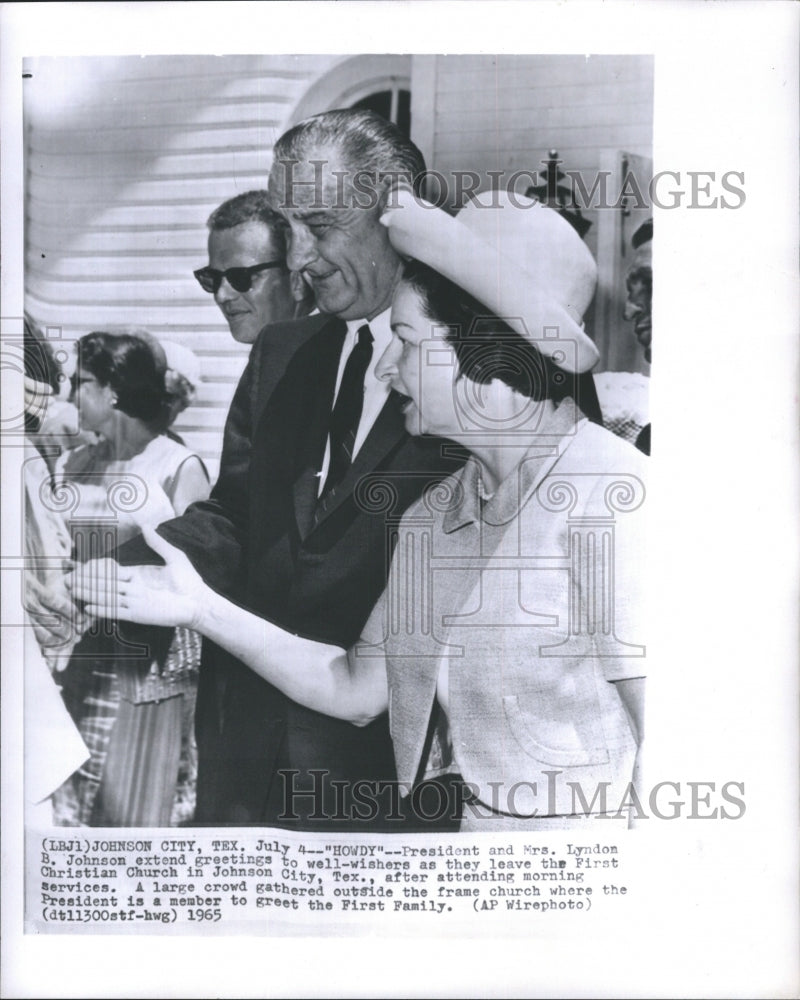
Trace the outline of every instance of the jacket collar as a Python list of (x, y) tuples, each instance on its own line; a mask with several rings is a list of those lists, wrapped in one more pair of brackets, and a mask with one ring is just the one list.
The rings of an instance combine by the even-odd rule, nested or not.
[(444, 515), (442, 526), (444, 533), (450, 533), (466, 525), (482, 521), (493, 526), (501, 526), (514, 520), (533, 493), (550, 472), (574, 439), (578, 429), (586, 420), (577, 418), (576, 407), (571, 399), (566, 399), (558, 407), (538, 428), (533, 441), (519, 464), (491, 496), (484, 488), (481, 462), (472, 455), (459, 475), (461, 488), (453, 493), (458, 499)]

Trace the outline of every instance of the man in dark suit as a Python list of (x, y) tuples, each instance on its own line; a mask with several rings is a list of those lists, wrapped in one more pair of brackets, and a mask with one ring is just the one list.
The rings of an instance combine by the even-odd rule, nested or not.
[[(295, 126), (276, 143), (270, 181), (270, 199), (285, 224), (288, 268), (301, 275), (314, 294), (321, 314), (268, 328), (259, 336), (229, 413), (219, 479), (210, 499), (158, 529), (167, 540), (183, 549), (211, 587), (287, 629), (346, 647), (354, 643), (385, 584), (396, 525), (404, 510), (430, 485), (452, 472), (462, 460), (442, 442), (411, 439), (405, 431), (401, 398), (375, 376), (375, 367), (390, 339), (389, 307), (401, 264), (379, 219), (399, 175), (411, 180), (425, 173), (421, 153), (394, 126), (373, 113), (353, 110), (326, 113)], [(398, 828), (396, 797), (388, 786), (383, 808), (359, 807), (359, 782), (386, 783), (395, 777), (386, 718), (360, 729), (300, 707), (235, 660), (214, 655), (203, 659), (197, 712), (197, 734), (200, 763), (196, 822), (205, 825), (267, 824), (332, 829)], [(292, 344), (291, 351), (275, 352), (280, 343)]]
[[(228, 325), (232, 338), (239, 343), (253, 345), (266, 326), (305, 316), (313, 307), (313, 297), (309, 289), (304, 289), (301, 277), (288, 271), (282, 219), (272, 209), (266, 189), (256, 189), (234, 196), (218, 206), (208, 218), (208, 265), (193, 272), (202, 290), (210, 293)], [(256, 410), (272, 389), (294, 351), (302, 342), (302, 330), (293, 337), (262, 337), (252, 355), (252, 371), (248, 373), (246, 383), (251, 392), (251, 411)], [(244, 426), (240, 427), (229, 420), (225, 427), (227, 448), (240, 446), (249, 452), (254, 412), (250, 412)], [(238, 407), (233, 407), (232, 415), (238, 414)], [(238, 442), (230, 440), (232, 436), (241, 438)]]

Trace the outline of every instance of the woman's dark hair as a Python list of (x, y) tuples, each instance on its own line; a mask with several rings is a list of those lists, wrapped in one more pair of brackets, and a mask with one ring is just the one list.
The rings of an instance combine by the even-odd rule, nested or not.
[(523, 395), (537, 401), (548, 399), (557, 401), (571, 394), (572, 376), (558, 367), (478, 300), (428, 266), (412, 259), (404, 267), (402, 278), (420, 297), (425, 315), (433, 321), (449, 328), (445, 339), (453, 345), (461, 375), (483, 385), (498, 379)]
[(116, 408), (129, 416), (139, 419), (160, 431), (166, 429), (169, 413), (169, 398), (165, 385), (165, 367), (145, 340), (133, 334), (121, 333), (93, 332), (81, 338), (77, 344), (79, 366), (90, 372), (100, 384), (111, 386), (117, 397)]
[(63, 377), (61, 366), (57, 360), (51, 344), (47, 340), (37, 323), (26, 313), (24, 317), (24, 367), (25, 375), (37, 381), (48, 384), (57, 395)]
[[(40, 328), (26, 312), (24, 318), (23, 362), (25, 375), (34, 380), (49, 385), (52, 389), (54, 394), (58, 394), (63, 373), (52, 346), (47, 340)], [(38, 432), (42, 417), (26, 412), (24, 416), (25, 429), (29, 433)]]

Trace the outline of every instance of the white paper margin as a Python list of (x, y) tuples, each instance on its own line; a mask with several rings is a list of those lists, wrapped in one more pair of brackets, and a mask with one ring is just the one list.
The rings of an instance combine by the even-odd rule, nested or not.
[[(685, 780), (747, 780), (747, 815), (739, 824), (682, 821), (647, 830), (642, 845), (647, 906), (629, 907), (601, 938), (587, 939), (580, 930), (540, 948), (535, 940), (354, 939), (36, 937), (22, 935), (19, 643), (3, 628), (3, 995), (7, 997), (418, 996), (795, 996), (797, 989), (797, 856), (798, 358), (797, 347), (798, 7), (790, 3), (568, 3), (206, 3), (4, 4), (2, 8), (2, 314), (22, 315), (21, 57), (25, 55), (229, 52), (652, 52), (656, 55), (655, 170), (744, 170), (747, 204), (739, 211), (677, 209), (657, 213), (654, 322), (658, 333), (652, 391), (655, 450), (651, 473), (651, 602), (656, 610), (649, 643), (657, 673), (648, 694), (650, 771), (661, 763)], [(19, 454), (3, 454), (3, 480), (13, 482)], [(4, 515), (3, 531), (19, 521)]]

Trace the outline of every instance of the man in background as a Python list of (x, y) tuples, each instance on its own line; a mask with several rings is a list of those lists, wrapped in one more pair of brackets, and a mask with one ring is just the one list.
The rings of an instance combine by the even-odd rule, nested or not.
[(193, 272), (203, 290), (211, 294), (227, 322), (233, 339), (239, 343), (253, 345), (247, 368), (234, 396), (224, 430), (223, 453), (229, 467), (245, 468), (248, 464), (252, 433), (263, 404), (279, 379), (293, 353), (306, 338), (299, 324), (293, 336), (287, 337), (267, 330), (261, 338), (260, 333), (270, 326), (304, 316), (314, 308), (313, 296), (298, 274), (292, 274), (287, 267), (283, 222), (272, 208), (266, 190), (254, 190), (234, 196), (217, 207), (208, 218), (208, 265)]
[[(626, 275), (626, 285), (627, 295), (624, 312), (625, 319), (633, 322), (635, 335), (643, 349), (645, 359), (649, 365), (652, 359), (652, 254), (653, 220), (649, 218), (637, 228), (631, 239), (632, 246), (635, 252), (634, 260)], [(635, 442), (637, 449), (650, 456), (651, 446), (651, 426), (649, 422), (641, 430)]]
[(304, 316), (314, 305), (299, 277), (291, 274), (286, 266), (281, 221), (269, 204), (267, 191), (254, 190), (236, 196), (221, 204), (207, 220), (209, 265), (194, 272), (202, 288), (213, 295), (216, 303), (227, 321), (233, 339), (242, 344), (253, 344), (261, 330), (269, 324)]
[(648, 219), (637, 228), (631, 239), (632, 246), (635, 252), (634, 260), (626, 275), (626, 285), (627, 295), (624, 312), (624, 319), (633, 322), (635, 334), (644, 351), (645, 360), (650, 364), (652, 357), (652, 321), (651, 317), (652, 295), (652, 251), (653, 219)]

